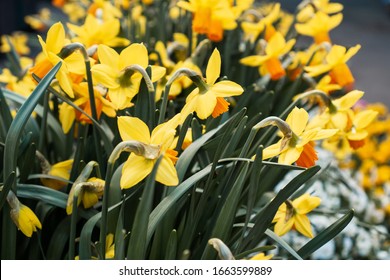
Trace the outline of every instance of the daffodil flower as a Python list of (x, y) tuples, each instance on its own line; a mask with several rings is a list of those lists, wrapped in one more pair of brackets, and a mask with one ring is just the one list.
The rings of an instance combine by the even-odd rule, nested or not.
[(38, 38), (41, 45), (44, 56), (44, 59), (35, 64), (36, 65), (29, 70), (33, 73), (42, 79), (52, 67), (61, 61), (62, 65), (56, 75), (59, 84), (66, 94), (73, 98), (74, 96), (72, 88), (72, 81), (70, 75), (72, 73), (83, 76), (85, 75), (85, 62), (82, 53), (78, 52), (74, 52), (65, 58), (62, 58), (58, 55), (66, 44), (71, 43), (65, 37), (65, 31), (63, 26), (60, 22), (56, 22), (49, 30), (46, 39), (46, 43), (38, 34)]
[[(179, 183), (177, 172), (174, 165), (177, 159), (177, 152), (170, 148), (176, 133), (176, 129), (181, 119), (180, 113), (168, 121), (159, 125), (150, 133), (148, 126), (141, 120), (135, 117), (118, 117), (118, 128), (123, 141), (136, 140), (148, 145), (152, 145), (159, 148), (159, 155), (162, 155), (162, 159), (159, 164), (155, 180), (167, 186), (175, 186)], [(122, 189), (126, 189), (132, 187), (144, 179), (149, 174), (150, 174), (158, 157), (151, 159), (131, 153), (123, 167), (120, 183)]]
[(231, 8), (230, 4), (228, 0), (190, 0), (189, 2), (183, 1), (179, 1), (177, 4), (179, 7), (184, 9), (193, 13), (193, 31), (199, 34), (206, 34), (210, 40), (215, 41), (221, 41), (223, 38), (223, 31), (235, 29), (237, 25), (236, 20), (236, 16)]
[(280, 57), (285, 54), (291, 50), (295, 43), (295, 39), (292, 39), (286, 42), (284, 37), (280, 32), (276, 32), (268, 42), (266, 46), (264, 55), (255, 55), (246, 57), (241, 59), (240, 62), (245, 65), (255, 67), (259, 67), (260, 75), (270, 74), (272, 80), (277, 80), (285, 76), (286, 72), (281, 63)]
[(220, 74), (221, 62), (220, 52), (215, 48), (208, 62), (206, 70), (206, 83), (202, 83), (201, 88), (197, 87), (189, 94), (186, 100), (186, 103), (181, 112), (184, 118), (194, 111), (195, 111), (200, 119), (205, 119), (211, 115), (215, 118), (228, 110), (229, 104), (224, 98), (227, 97), (241, 95), (244, 89), (237, 83), (227, 80), (216, 82)]
[[(137, 72), (129, 72), (126, 68), (132, 65), (138, 65), (144, 69), (148, 67), (149, 61), (148, 52), (146, 48), (143, 44), (133, 43), (119, 54), (113, 49), (104, 45), (98, 45), (98, 55), (100, 63), (93, 66), (91, 70), (92, 72), (94, 82), (108, 88), (108, 97), (118, 110), (124, 109), (132, 106), (131, 100), (138, 93), (140, 84), (143, 76)], [(151, 78), (152, 82), (155, 82), (165, 75), (165, 68), (158, 66), (151, 66), (152, 73)]]
[(69, 193), (67, 202), (66, 211), (68, 215), (72, 214), (73, 203), (75, 192), (78, 196), (77, 205), (78, 206), (82, 203), (85, 209), (93, 207), (99, 200), (103, 193), (105, 182), (104, 180), (95, 177), (91, 177), (86, 182), (82, 182), (74, 183)]
[(342, 22), (343, 16), (341, 13), (335, 14), (337, 15), (330, 16), (324, 12), (318, 11), (311, 19), (304, 23), (299, 23), (295, 24), (295, 28), (298, 33), (304, 35), (308, 36), (313, 37), (316, 44), (319, 44), (323, 42), (331, 42), (329, 35), (330, 31), (335, 28)]
[(310, 167), (314, 165), (316, 160), (318, 159), (317, 154), (314, 148), (315, 144), (314, 141), (328, 138), (337, 133), (338, 129), (321, 129), (319, 126), (311, 129), (307, 129), (307, 125), (309, 120), (309, 114), (302, 108), (300, 109), (295, 107), (287, 117), (286, 122), (289, 126), (292, 132), (292, 136), (288, 139), (285, 135), (276, 143), (267, 147), (263, 151), (263, 159), (267, 159), (279, 155), (278, 162), (282, 164), (291, 164), (295, 162), (299, 166), (306, 167)]
[[(78, 111), (68, 104), (64, 102), (59, 107), (59, 117), (64, 133), (68, 133), (72, 126), (75, 120), (82, 123), (87, 123), (91, 124), (92, 122), (90, 118)], [(92, 117), (92, 112), (91, 105), (89, 97), (88, 86), (86, 82), (78, 84), (74, 84), (73, 86), (75, 94), (76, 94), (74, 104), (79, 107), (87, 114)], [(110, 117), (115, 117), (116, 113), (115, 106), (108, 100), (104, 97), (97, 87), (94, 88), (95, 103), (97, 114), (97, 119), (99, 120), (102, 113)]]
[(374, 121), (378, 114), (378, 112), (371, 110), (364, 110), (357, 113), (356, 114), (352, 112), (350, 119), (352, 119), (351, 126), (346, 132), (346, 136), (350, 145), (353, 149), (357, 149), (363, 146), (368, 135), (368, 131), (365, 129)]
[(28, 207), (20, 202), (16, 196), (12, 191), (9, 191), (7, 197), (7, 201), (9, 204), (11, 210), (10, 213), (11, 218), (20, 231), (21, 230), (24, 235), (28, 237), (31, 237), (33, 233), (37, 231), (37, 229), (42, 229), (42, 226), (39, 220), (33, 211)]
[(1, 37), (0, 52), (6, 53), (11, 51), (11, 47), (9, 43), (10, 42), (15, 50), (19, 55), (27, 55), (30, 53), (30, 49), (27, 44), (28, 40), (28, 36), (24, 33), (20, 32), (14, 32), (13, 31), (12, 36), (8, 36), (9, 42), (7, 39), (7, 35), (2, 35)]
[(313, 235), (309, 218), (308, 219), (307, 214), (320, 205), (321, 199), (317, 197), (314, 197), (308, 194), (305, 194), (297, 198), (292, 201), (287, 201), (280, 206), (273, 220), (273, 223), (276, 223), (274, 227), (274, 231), (277, 235), (281, 236), (285, 234), (293, 228), (305, 236), (313, 239)]
[(337, 45), (333, 45), (331, 49), (325, 58), (325, 62), (322, 64), (311, 66), (305, 67), (305, 71), (312, 77), (315, 77), (328, 72), (334, 82), (338, 84), (343, 87), (347, 86), (348, 87), (352, 86), (354, 82), (354, 78), (347, 64), (346, 64), (348, 60), (358, 52), (361, 47), (359, 44), (346, 50), (344, 46)]
[(129, 45), (130, 43), (129, 39), (117, 37), (120, 31), (120, 22), (118, 18), (113, 18), (103, 22), (92, 15), (89, 14), (85, 19), (85, 23), (81, 26), (76, 25), (68, 23), (67, 25), (70, 30), (76, 35), (72, 40), (74, 42), (79, 42), (83, 44), (87, 48), (88, 48), (94, 45), (104, 44), (111, 47), (121, 47)]

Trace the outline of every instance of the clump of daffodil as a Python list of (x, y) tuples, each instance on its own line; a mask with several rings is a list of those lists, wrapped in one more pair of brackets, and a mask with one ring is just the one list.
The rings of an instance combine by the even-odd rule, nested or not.
[(38, 38), (41, 45), (44, 56), (44, 58), (36, 63), (29, 71), (42, 79), (60, 60), (62, 63), (61, 67), (57, 73), (56, 77), (61, 87), (68, 96), (73, 97), (72, 82), (71, 74), (81, 75), (83, 77), (85, 74), (85, 62), (82, 53), (76, 51), (64, 58), (60, 57), (59, 54), (66, 44), (71, 42), (65, 38), (65, 31), (63, 26), (59, 21), (51, 27), (47, 33), (46, 42), (38, 35)]
[(317, 197), (312, 196), (308, 194), (305, 194), (297, 198), (292, 201), (288, 200), (280, 206), (273, 220), (273, 223), (276, 223), (274, 227), (274, 231), (277, 235), (281, 236), (293, 229), (310, 238), (313, 238), (312, 230), (309, 218), (308, 219), (307, 214), (320, 205), (321, 199)]
[(329, 35), (330, 31), (335, 28), (342, 22), (343, 16), (341, 13), (331, 16), (323, 12), (319, 11), (310, 19), (304, 23), (299, 23), (295, 24), (295, 28), (298, 33), (304, 35), (308, 36), (313, 37), (315, 44), (319, 44), (323, 42), (331, 42)]
[[(42, 184), (52, 189), (59, 190), (66, 186), (70, 177), (70, 173), (73, 165), (73, 159), (71, 159), (55, 163), (55, 164), (51, 165), (43, 155), (37, 150), (36, 155), (40, 165), (43, 174), (55, 177), (51, 178), (42, 177), (41, 180)], [(59, 179), (55, 179), (56, 176)]]
[(272, 118), (269, 122), (266, 118), (256, 126), (260, 128), (266, 125), (276, 125), (281, 129), (283, 136), (278, 142), (267, 147), (263, 151), (263, 159), (267, 159), (278, 156), (278, 163), (290, 165), (295, 162), (298, 166), (307, 167), (314, 166), (315, 162), (318, 158), (315, 149), (315, 141), (328, 138), (336, 134), (338, 130), (336, 129), (323, 129), (319, 127), (316, 127), (308, 129), (307, 127), (309, 119), (309, 115), (305, 109), (295, 107), (288, 116), (285, 122), (279, 119)]
[(9, 191), (7, 197), (7, 201), (10, 207), (10, 214), (11, 218), (20, 231), (21, 230), (24, 235), (28, 237), (31, 237), (33, 233), (37, 231), (37, 229), (42, 229), (42, 225), (41, 223), (33, 211), (28, 207), (20, 202), (16, 196), (12, 191)]
[(168, 121), (159, 125), (150, 133), (148, 126), (141, 120), (135, 117), (118, 117), (118, 127), (120, 135), (123, 141), (137, 141), (156, 148), (158, 152), (156, 155), (148, 157), (131, 153), (124, 165), (122, 171), (122, 176), (120, 182), (121, 189), (131, 188), (141, 181), (148, 175), (150, 174), (157, 159), (161, 155), (162, 157), (156, 175), (156, 181), (168, 186), (176, 186), (179, 182), (177, 172), (174, 165), (177, 160), (177, 152), (171, 148), (176, 132), (176, 127), (180, 124), (181, 118), (180, 113)]
[(91, 47), (95, 45), (104, 44), (111, 47), (123, 47), (129, 45), (130, 43), (129, 39), (118, 37), (120, 30), (120, 22), (118, 18), (113, 18), (103, 22), (92, 15), (89, 14), (86, 18), (84, 24), (80, 26), (68, 23), (67, 26), (75, 35), (72, 39), (73, 42), (80, 42), (87, 48)]
[(335, 14), (341, 12), (343, 9), (343, 5), (339, 3), (330, 3), (329, 0), (311, 0), (309, 1), (303, 1), (300, 6), (298, 6), (299, 11), (297, 15), (297, 21), (300, 22), (305, 22), (314, 16), (315, 16), (316, 12), (320, 11), (328, 15)]
[(237, 17), (231, 7), (229, 0), (191, 0), (188, 2), (184, 1), (180, 1), (176, 4), (181, 8), (184, 9), (192, 13), (193, 15), (192, 27), (194, 32), (198, 34), (205, 34), (211, 40), (217, 42), (223, 40), (223, 34), (224, 30), (231, 30), (237, 27), (236, 19)]
[[(95, 65), (91, 69), (94, 83), (102, 85), (108, 89), (108, 97), (118, 110), (124, 109), (132, 106), (133, 105), (131, 101), (138, 92), (143, 75), (142, 74), (131, 69), (131, 66), (135, 65), (144, 69), (148, 68), (149, 62), (148, 51), (143, 44), (134, 43), (122, 50), (119, 55), (114, 49), (102, 44), (98, 46), (98, 55), (100, 63)], [(152, 73), (151, 76), (151, 81), (154, 82), (164, 76), (166, 71), (164, 67), (158, 66), (151, 66)]]
[(272, 80), (277, 80), (285, 76), (286, 72), (281, 62), (280, 58), (291, 50), (295, 43), (295, 39), (290, 39), (287, 43), (283, 36), (280, 32), (276, 32), (271, 38), (268, 42), (265, 49), (265, 54), (261, 55), (254, 55), (246, 57), (241, 59), (240, 62), (245, 65), (255, 67), (259, 67), (259, 73), (263, 76), (267, 74), (270, 74)]
[(200, 119), (205, 119), (211, 115), (215, 118), (228, 110), (229, 104), (225, 99), (225, 97), (236, 96), (241, 95), (244, 89), (237, 83), (227, 80), (216, 82), (220, 75), (221, 61), (219, 50), (215, 49), (209, 59), (206, 70), (206, 83), (199, 80), (197, 82), (197, 87), (190, 93), (186, 99), (186, 103), (181, 112), (184, 119), (191, 113), (195, 111)]
[(309, 66), (305, 67), (305, 71), (312, 77), (316, 77), (320, 75), (325, 73), (329, 73), (333, 81), (343, 87), (351, 88), (354, 83), (354, 78), (347, 64), (346, 64), (348, 60), (358, 52), (361, 46), (357, 45), (348, 49), (348, 50), (343, 46), (337, 45), (333, 45), (328, 53), (325, 57), (324, 62), (321, 64)]
[(85, 209), (93, 207), (99, 200), (99, 199), (103, 194), (105, 182), (104, 180), (95, 177), (91, 177), (85, 182), (75, 182), (72, 187), (69, 193), (68, 198), (66, 209), (67, 214), (70, 215), (72, 212), (74, 197), (75, 193), (78, 197), (77, 204), (78, 207), (82, 203)]
[[(92, 115), (91, 103), (89, 97), (88, 86), (86, 82), (78, 84), (73, 84), (73, 88), (75, 93), (75, 100), (73, 101), (74, 105), (80, 107), (88, 116), (78, 111), (68, 104), (64, 102), (59, 107), (59, 117), (64, 133), (68, 133), (72, 126), (75, 120), (78, 122), (91, 124), (93, 122), (90, 118)], [(100, 118), (102, 113), (110, 117), (116, 117), (116, 112), (115, 107), (110, 101), (105, 98), (104, 94), (98, 86), (94, 87), (95, 104), (97, 116), (98, 121)]]

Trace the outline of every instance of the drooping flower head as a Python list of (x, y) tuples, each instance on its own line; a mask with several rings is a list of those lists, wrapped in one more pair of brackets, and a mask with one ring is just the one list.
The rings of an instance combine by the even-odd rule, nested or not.
[(270, 74), (272, 80), (277, 80), (285, 76), (286, 72), (282, 65), (280, 60), (281, 56), (285, 54), (291, 50), (295, 43), (295, 39), (292, 39), (286, 42), (285, 38), (283, 36), (280, 32), (276, 32), (269, 41), (266, 46), (264, 55), (254, 55), (243, 58), (240, 61), (242, 64), (254, 67), (259, 67), (259, 71), (261, 75)]
[[(134, 43), (123, 50), (119, 54), (113, 49), (105, 45), (99, 45), (98, 50), (98, 55), (100, 63), (93, 66), (91, 69), (94, 83), (100, 84), (108, 89), (108, 96), (110, 100), (119, 110), (132, 106), (131, 100), (138, 93), (140, 85), (143, 76), (138, 72), (126, 70), (128, 67), (134, 65), (138, 65), (144, 69), (148, 67), (149, 63), (148, 51), (143, 44)], [(158, 80), (165, 75), (165, 68), (158, 66), (151, 66), (152, 74), (151, 80), (154, 82)]]
[(277, 235), (281, 236), (285, 234), (292, 229), (295, 229), (302, 234), (310, 238), (313, 238), (313, 235), (309, 219), (306, 215), (321, 204), (321, 199), (317, 197), (314, 197), (308, 194), (305, 194), (297, 198), (292, 201), (287, 201), (280, 206), (273, 220), (275, 224), (274, 231)]
[(159, 125), (150, 133), (148, 126), (141, 120), (135, 117), (118, 117), (118, 128), (123, 141), (135, 140), (154, 147), (158, 148), (158, 155), (154, 158), (149, 158), (131, 153), (124, 165), (122, 171), (122, 176), (120, 182), (121, 188), (124, 189), (130, 188), (137, 184), (150, 174), (157, 159), (161, 154), (162, 158), (157, 169), (156, 180), (157, 181), (167, 186), (176, 186), (178, 183), (178, 176), (174, 165), (177, 159), (177, 152), (170, 148), (176, 133), (176, 127), (180, 124), (181, 116), (179, 114), (168, 121)]

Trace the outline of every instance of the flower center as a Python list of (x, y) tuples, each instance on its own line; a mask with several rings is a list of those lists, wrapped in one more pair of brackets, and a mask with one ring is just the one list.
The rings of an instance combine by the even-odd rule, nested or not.
[(336, 65), (330, 72), (329, 74), (334, 82), (338, 84), (343, 87), (353, 85), (354, 81), (354, 78), (348, 66), (344, 63), (339, 63), (341, 64)]
[(315, 161), (318, 160), (318, 157), (316, 152), (314, 148), (315, 147), (315, 143), (313, 141), (309, 141), (305, 146), (304, 144), (303, 150), (300, 156), (296, 162), (297, 165), (303, 167), (307, 167), (307, 168), (315, 165)]
[(211, 18), (211, 9), (207, 7), (201, 7), (194, 13), (193, 26), (193, 30), (197, 33), (202, 34), (206, 34), (208, 31), (210, 26)]
[(227, 111), (228, 111), (229, 106), (229, 102), (227, 102), (224, 98), (220, 97), (217, 97), (217, 102), (215, 107), (212, 113), (212, 117), (215, 118)]
[(277, 80), (285, 76), (285, 70), (282, 65), (280, 61), (277, 57), (272, 57), (265, 62), (265, 66), (270, 75), (272, 80)]

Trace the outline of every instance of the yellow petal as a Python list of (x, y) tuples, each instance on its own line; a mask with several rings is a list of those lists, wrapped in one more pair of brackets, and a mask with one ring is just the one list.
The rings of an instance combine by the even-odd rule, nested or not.
[(225, 97), (241, 95), (244, 91), (242, 87), (238, 84), (234, 82), (226, 80), (213, 84), (210, 90), (218, 97)]
[(307, 124), (309, 117), (309, 116), (305, 109), (295, 107), (288, 116), (286, 120), (290, 127), (293, 132), (298, 135), (302, 134)]
[(151, 66), (152, 77), (151, 78), (152, 82), (155, 82), (161, 79), (166, 73), (166, 68), (159, 66)]
[(303, 150), (303, 147), (297, 147), (295, 148), (289, 148), (285, 151), (279, 155), (278, 163), (289, 165), (293, 163), (298, 159), (301, 154)]
[(80, 52), (77, 52), (73, 53), (64, 59), (64, 63), (65, 62), (69, 72), (76, 73), (74, 74), (84, 75), (86, 70), (83, 56)]
[(354, 126), (358, 129), (363, 129), (365, 128), (377, 117), (378, 113), (377, 111), (371, 110), (364, 110), (366, 111), (362, 111), (355, 115), (353, 122)]
[(197, 95), (196, 100), (195, 110), (197, 114), (200, 119), (205, 119), (211, 115), (216, 105), (217, 101), (216, 96), (210, 92), (206, 92), (208, 93)]
[(179, 182), (177, 172), (172, 161), (168, 156), (164, 156), (160, 162), (157, 172), (156, 177), (156, 181), (157, 181), (167, 186), (174, 186), (178, 185)]
[(361, 46), (361, 44), (360, 46), (359, 44), (355, 46), (348, 49), (344, 56), (342, 61), (345, 63), (360, 50)]
[(308, 73), (310, 77), (315, 77), (325, 73), (331, 70), (332, 69), (332, 65), (328, 64), (319, 64), (321, 65), (312, 66), (308, 66), (304, 67), (304, 70)]
[(259, 66), (264, 63), (264, 62), (270, 58), (270, 56), (268, 55), (261, 56), (259, 55), (254, 55), (252, 56), (245, 57), (241, 59), (240, 58), (240, 63), (245, 65), (255, 67)]
[(120, 62), (119, 60), (120, 69), (122, 69), (128, 66), (135, 64), (139, 65), (145, 69), (148, 65), (149, 61), (148, 56), (148, 52), (144, 44), (135, 43), (133, 44), (123, 50), (120, 54)]
[(332, 137), (333, 136), (340, 130), (336, 129), (322, 129), (317, 132), (317, 134), (310, 140), (320, 140)]
[(63, 130), (65, 134), (67, 134), (71, 128), (73, 124), (76, 117), (75, 109), (71, 106), (64, 102), (59, 107), (59, 117), (61, 124)]
[(296, 230), (305, 236), (310, 237), (308, 238), (313, 238), (313, 235), (311, 227), (309, 218), (305, 215), (296, 215), (294, 216), (295, 222), (295, 226)]
[(133, 140), (140, 141), (147, 144), (150, 144), (150, 134), (148, 126), (141, 120), (138, 118), (134, 117), (122, 116), (123, 117), (118, 117), (118, 127), (121, 137), (123, 141)]
[(221, 60), (219, 51), (215, 48), (212, 54), (209, 59), (207, 66), (206, 73), (206, 80), (207, 84), (212, 85), (213, 85), (218, 78), (219, 78), (221, 66)]
[(263, 150), (263, 160), (271, 158), (280, 154), (281, 152), (281, 141), (280, 141), (276, 143), (267, 147)]
[(63, 26), (62, 23), (58, 22), (54, 24), (53, 24), (51, 28), (48, 31), (46, 41), (46, 46), (49, 51), (55, 53), (55, 54), (59, 53), (64, 45), (65, 35), (65, 31)]
[(347, 136), (348, 140), (357, 141), (365, 139), (368, 135), (368, 132), (364, 130), (363, 131), (359, 131), (348, 133)]
[(327, 63), (331, 65), (335, 65), (341, 62), (342, 62), (342, 60), (346, 51), (346, 49), (344, 46), (338, 45), (334, 45), (331, 49), (326, 58)]
[(66, 94), (68, 94), (72, 99), (74, 96), (74, 95), (72, 87), (69, 76), (63, 71), (62, 72), (60, 68), (60, 71), (57, 72), (56, 77), (58, 80), (59, 84)]
[(99, 199), (97, 194), (96, 193), (92, 193), (87, 191), (84, 191), (82, 196), (82, 200), (84, 207), (85, 208), (87, 209), (92, 207), (97, 203)]
[[(98, 47), (98, 54), (99, 60), (101, 64), (106, 65), (113, 69), (121, 71), (119, 63), (119, 54), (113, 49), (105, 45), (101, 44)], [(97, 66), (97, 65), (93, 67), (93, 68)]]
[(281, 236), (285, 234), (289, 231), (290, 231), (294, 223), (294, 221), (291, 217), (286, 223), (285, 219), (279, 219), (277, 223), (275, 224), (274, 228), (274, 232), (279, 236)]
[(117, 88), (119, 85), (117, 81), (118, 73), (116, 69), (106, 64), (98, 64), (93, 66), (91, 70), (93, 77), (93, 81), (94, 83), (103, 85), (104, 87), (111, 88)]
[(145, 159), (144, 157), (135, 155), (136, 154), (131, 154), (128, 159), (125, 163), (122, 170), (122, 174), (120, 182), (121, 189), (126, 189), (132, 187), (144, 179), (151, 172), (153, 168), (154, 160)]
[(342, 97), (338, 99), (333, 102), (339, 111), (344, 111), (350, 109), (362, 96), (363, 98), (364, 93), (363, 91), (355, 90), (353, 90)]
[(132, 106), (134, 104), (131, 102), (131, 98), (127, 95), (132, 92), (129, 88), (116, 87), (118, 88), (113, 89), (109, 89), (108, 95), (112, 103), (118, 111), (119, 110), (120, 110), (128, 108)]
[(333, 29), (338, 26), (342, 22), (343, 18), (343, 14), (341, 13), (339, 13), (335, 15), (330, 17), (330, 20), (328, 26), (329, 30)]
[(303, 195), (294, 200), (292, 204), (297, 213), (302, 215), (311, 212), (311, 211), (319, 206), (321, 202), (321, 200), (319, 197), (309, 196), (311, 195), (307, 193)]

